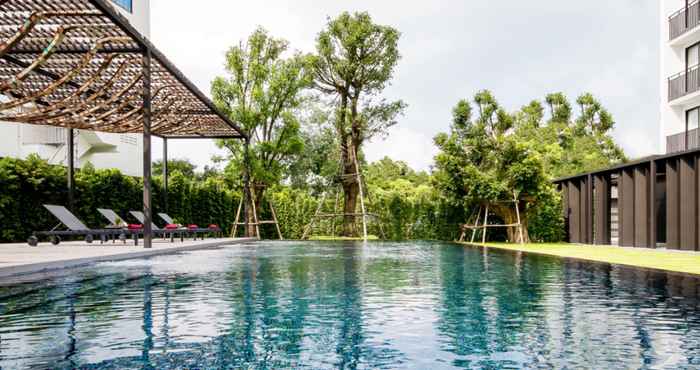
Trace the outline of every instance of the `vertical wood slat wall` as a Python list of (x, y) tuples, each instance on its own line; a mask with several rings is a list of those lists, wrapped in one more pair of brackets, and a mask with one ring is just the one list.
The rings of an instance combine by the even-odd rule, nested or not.
[(593, 212), (594, 206), (593, 202), (594, 196), (593, 176), (587, 176), (587, 177), (573, 180), (562, 183), (561, 187), (564, 211), (563, 214), (566, 220), (568, 235), (568, 241), (572, 243), (593, 243), (594, 231), (593, 225), (594, 221)]
[(680, 158), (679, 169), (680, 193), (679, 211), (680, 243), (679, 248), (683, 250), (696, 250), (697, 244), (697, 221), (696, 189), (697, 179), (695, 158), (691, 157)]
[(667, 241), (666, 245), (668, 249), (675, 249), (696, 251), (700, 249), (699, 235), (700, 221), (698, 214), (700, 207), (700, 197), (698, 197), (698, 184), (700, 180), (700, 171), (698, 171), (698, 156), (687, 156), (686, 157), (676, 158), (667, 161), (666, 166), (667, 189), (666, 194)]
[(611, 220), (611, 208), (610, 199), (611, 195), (610, 188), (610, 176), (606, 174), (594, 175), (594, 190), (595, 194), (594, 199), (594, 232), (595, 236), (594, 240), (594, 244), (601, 245), (607, 245), (611, 243), (611, 230), (610, 226)]
[[(611, 243), (611, 189), (613, 185), (612, 174), (617, 174), (618, 204), (618, 221), (619, 245), (623, 246), (645, 248), (655, 248), (657, 239), (656, 226), (656, 202), (655, 198), (657, 170), (657, 164), (651, 161), (608, 173), (591, 174), (567, 180), (561, 184), (564, 202), (565, 214), (568, 227), (568, 240), (572, 243), (607, 245)], [(700, 220), (694, 217), (686, 226), (691, 225), (700, 226)], [(693, 198), (690, 207), (696, 208), (700, 204), (700, 200)]]
[(680, 189), (679, 160), (668, 160), (665, 165), (666, 169), (666, 230), (667, 234), (666, 241), (666, 247), (670, 249), (680, 249), (681, 242), (680, 237)]

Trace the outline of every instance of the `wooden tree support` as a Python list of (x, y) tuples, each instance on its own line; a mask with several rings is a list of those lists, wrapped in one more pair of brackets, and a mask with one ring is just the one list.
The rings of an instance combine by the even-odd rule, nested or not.
[(261, 240), (259, 225), (275, 225), (279, 238), (279, 240), (284, 240), (279, 224), (274, 206), (271, 200), (268, 197), (267, 202), (270, 207), (271, 214), (273, 219), (271, 220), (258, 220), (258, 213), (255, 204), (256, 204), (255, 199), (252, 200), (253, 206), (252, 208), (253, 212), (253, 217), (254, 219), (252, 223), (240, 222), (240, 218), (243, 206), (243, 199), (240, 200), (239, 205), (237, 211), (235, 220), (232, 226), (231, 235), (232, 238), (235, 238), (236, 236), (238, 226), (254, 225), (256, 229), (256, 237)]
[[(302, 240), (307, 240), (313, 227), (318, 220), (325, 218), (330, 218), (332, 223), (331, 228), (335, 236), (335, 218), (340, 217), (349, 216), (362, 218), (363, 238), (364, 242), (368, 241), (367, 220), (369, 216), (379, 221), (379, 215), (368, 212), (365, 202), (365, 194), (363, 185), (363, 181), (356, 152), (354, 152), (354, 159), (355, 173), (351, 174), (346, 174), (340, 175), (340, 178), (346, 178), (355, 177), (359, 187), (360, 207), (362, 212), (358, 213), (341, 213), (337, 212), (339, 200), (339, 192), (336, 193), (336, 197), (334, 209), (332, 213), (321, 213), (327, 194), (325, 191), (310, 222), (305, 228), (302, 236)], [(378, 223), (382, 239), (386, 239), (381, 222)]]
[[(474, 243), (477, 231), (481, 231), (482, 240), (482, 244), (486, 244), (486, 236), (488, 228), (506, 228), (517, 227), (518, 229), (520, 244), (524, 244), (524, 240), (523, 227), (519, 211), (517, 194), (513, 192), (514, 197), (511, 201), (494, 202), (497, 203), (513, 203), (517, 219), (517, 223), (509, 224), (488, 224), (489, 208), (488, 204), (484, 207), (480, 207), (478, 211), (475, 223), (471, 225), (467, 223), (461, 226), (461, 235), (459, 241), (463, 242), (466, 237), (467, 230), (472, 232), (471, 239), (471, 243)], [(483, 214), (483, 223), (480, 224), (482, 212)]]

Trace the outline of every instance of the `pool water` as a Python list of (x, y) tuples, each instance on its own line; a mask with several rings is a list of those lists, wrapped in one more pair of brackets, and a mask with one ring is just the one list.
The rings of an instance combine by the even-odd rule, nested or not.
[(615, 266), (561, 260), (555, 258), (459, 246), (446, 243), (346, 243), (272, 242), (121, 262), (103, 263), (34, 281), (6, 281), (0, 288), (0, 369), (23, 368), (155, 369), (266, 368), (434, 369), (447, 368), (586, 368), (595, 369), (664, 368), (700, 368), (700, 320), (696, 278)]

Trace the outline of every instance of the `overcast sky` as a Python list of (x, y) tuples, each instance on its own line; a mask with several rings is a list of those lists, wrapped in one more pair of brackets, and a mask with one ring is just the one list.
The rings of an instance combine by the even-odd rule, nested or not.
[[(529, 0), (437, 0), (423, 1), (363, 0), (267, 0), (245, 1), (197, 0), (152, 0), (152, 38), (156, 45), (192, 80), (208, 95), (212, 78), (224, 74), (224, 54), (229, 47), (244, 39), (258, 26), (266, 27), (274, 36), (288, 39), (292, 48), (306, 52), (313, 52), (316, 35), (325, 25), (327, 17), (333, 17), (343, 11), (369, 11), (376, 22), (393, 26), (401, 32), (400, 49), (402, 56), (392, 84), (385, 93), (388, 98), (404, 100), (409, 106), (399, 125), (393, 128), (388, 139), (371, 143), (366, 148), (368, 159), (373, 160), (386, 156), (406, 161), (416, 169), (429, 169), (435, 150), (432, 141), (433, 135), (449, 128), (452, 107), (459, 99), (472, 97), (479, 89), (490, 89), (507, 109), (514, 110), (535, 98), (541, 99), (549, 92), (563, 91), (573, 101), (578, 94), (587, 90), (597, 96), (612, 113), (617, 121), (614, 136), (631, 157), (657, 153), (659, 140), (658, 25), (658, 6), (656, 1), (621, 0)], [(210, 141), (187, 141), (170, 143), (171, 158), (188, 158), (200, 166), (210, 163), (210, 157), (218, 151)], [(159, 143), (155, 144), (154, 157), (160, 157)]]

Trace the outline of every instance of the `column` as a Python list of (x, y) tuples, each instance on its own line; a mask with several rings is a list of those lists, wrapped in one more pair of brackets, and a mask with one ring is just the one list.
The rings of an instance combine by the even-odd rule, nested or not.
[(600, 174), (595, 176), (594, 181), (595, 203), (594, 207), (595, 211), (594, 219), (595, 225), (595, 237), (594, 244), (601, 245), (609, 245), (611, 241), (610, 218), (611, 220), (610, 195), (610, 177), (606, 174)]
[(169, 173), (168, 164), (168, 140), (164, 136), (163, 141), (163, 164), (162, 168), (163, 174), (162, 173), (163, 181), (163, 206), (166, 213), (168, 212), (168, 177)]
[(75, 156), (74, 141), (74, 130), (70, 127), (67, 131), (67, 176), (68, 198), (68, 208), (71, 212), (75, 212), (75, 182), (74, 173), (75, 161), (74, 154)]
[(666, 228), (667, 236), (666, 247), (669, 249), (680, 249), (680, 186), (679, 159), (676, 158), (667, 160), (666, 165)]
[(143, 75), (143, 199), (144, 227), (144, 248), (148, 249), (152, 248), (152, 226), (151, 181), (151, 86), (151, 54), (149, 49), (144, 54), (142, 59)]

